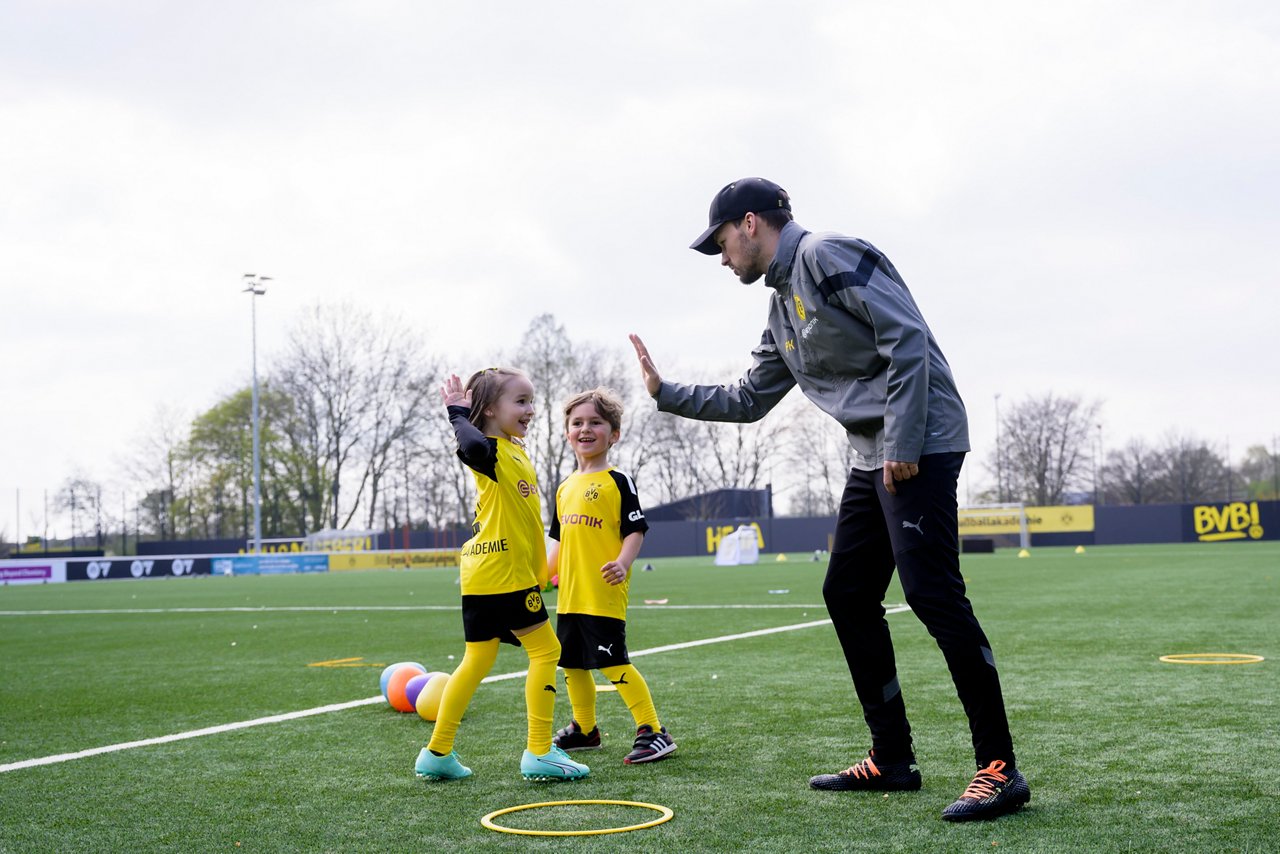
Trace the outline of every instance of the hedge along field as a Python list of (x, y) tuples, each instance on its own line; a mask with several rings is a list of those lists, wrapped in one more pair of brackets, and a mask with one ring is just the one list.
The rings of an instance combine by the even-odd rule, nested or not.
[[(937, 647), (910, 612), (888, 615), (925, 784), (920, 793), (814, 793), (807, 777), (847, 767), (865, 754), (867, 739), (845, 665), (821, 603), (823, 565), (802, 554), (745, 567), (714, 567), (707, 558), (654, 560), (652, 572), (634, 571), (628, 635), (632, 653), (701, 641), (716, 641), (634, 657), (680, 750), (649, 766), (623, 766), (633, 725), (616, 692), (599, 694), (604, 749), (577, 755), (593, 768), (589, 780), (565, 784), (527, 784), (517, 771), (524, 740), (523, 679), (482, 684), (463, 722), (456, 747), (476, 775), (457, 783), (426, 784), (413, 777), (412, 763), (433, 725), (378, 701), (273, 723), (27, 767), (18, 763), (374, 698), (383, 665), (409, 659), (450, 671), (463, 653), (456, 576), (452, 569), (78, 583), (0, 589), (0, 850), (552, 850), (720, 851), (897, 850), (1273, 851), (1280, 751), (1274, 734), (1280, 612), (1280, 543), (1039, 549), (1021, 560), (1013, 550), (962, 558), (971, 598), (996, 651), (1019, 756), (1034, 793), (1028, 809), (992, 823), (950, 825), (938, 817), (973, 774), (966, 723)], [(480, 826), (481, 817), (500, 808), (561, 799), (623, 799), (671, 807), (675, 818), (650, 830), (572, 838), (501, 835)], [(513, 813), (500, 820), (513, 827), (560, 830), (636, 824), (657, 814), (627, 807), (582, 806)], [(1250, 653), (1266, 660), (1243, 665), (1182, 665), (1160, 662), (1161, 655)], [(493, 676), (524, 670), (524, 652), (504, 645)], [(555, 726), (569, 720), (562, 680)], [(886, 602), (903, 602), (895, 584)]]

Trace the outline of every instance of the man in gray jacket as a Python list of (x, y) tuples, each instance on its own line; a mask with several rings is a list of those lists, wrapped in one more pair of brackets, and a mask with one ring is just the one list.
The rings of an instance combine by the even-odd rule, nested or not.
[(1031, 799), (1028, 784), (1016, 764), (993, 653), (967, 597), (959, 566), (957, 480), (969, 444), (966, 413), (948, 365), (903, 280), (888, 259), (868, 242), (832, 233), (811, 234), (793, 221), (787, 192), (763, 178), (744, 178), (723, 188), (712, 201), (708, 226), (690, 248), (716, 256), (746, 285), (762, 279), (773, 291), (767, 323), (750, 368), (735, 385), (683, 385), (663, 380), (640, 337), (631, 335), (647, 388), (661, 410), (704, 421), (753, 422), (763, 417), (795, 386), (846, 429), (854, 460), (841, 502), (823, 593), (872, 737), (868, 757), (842, 772), (812, 777), (811, 787), (825, 790), (917, 790), (921, 786), (882, 599), (896, 567), (908, 603), (941, 648), (969, 721), (978, 771), (962, 796), (943, 811), (944, 820), (990, 819), (1017, 809)]

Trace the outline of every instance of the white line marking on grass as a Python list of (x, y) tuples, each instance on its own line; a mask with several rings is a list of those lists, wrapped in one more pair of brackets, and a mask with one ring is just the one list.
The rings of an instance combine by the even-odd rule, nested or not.
[[(460, 605), (370, 606), (340, 606), (248, 606), (102, 609), (30, 610), (0, 610), (0, 616), (112, 615), (123, 614), (212, 613), (316, 612), (407, 611), (460, 611)], [(824, 609), (826, 605), (818, 604), (769, 604), (690, 605), (631, 605), (630, 610), (759, 610), (782, 609)], [(550, 605), (547, 610), (555, 611), (555, 605)]]
[[(76, 752), (36, 758), (0, 765), (0, 773), (57, 763), (136, 748), (180, 741), (340, 711), (385, 702), (381, 694), (373, 697), (194, 730), (186, 732), (88, 749)], [(820, 620), (662, 646), (630, 652), (630, 657), (637, 657), (811, 628), (831, 624), (831, 619)], [(485, 677), (483, 683), (499, 682), (520, 678), (527, 674), (527, 670)], [(901, 613), (910, 609), (905, 605), (895, 605), (885, 609), (887, 614)]]
[(0, 616), (60, 615), (162, 614), (171, 613), (251, 613), (274, 612), (403, 611), (460, 611), (460, 605), (370, 606), (264, 606), (188, 607), (166, 608), (78, 609), (56, 610), (0, 611)]
[(801, 603), (793, 604), (749, 604), (707, 605), (629, 605), (627, 610), (733, 610), (737, 609), (754, 610), (787, 609), (812, 609), (825, 610), (825, 604)]
[(51, 764), (124, 750), (190, 739), (207, 735), (211, 735), (327, 713), (386, 701), (379, 695), (371, 698), (323, 706), (310, 709), (199, 729), (191, 731), (62, 754), (21, 761), (0, 766), (0, 772)]

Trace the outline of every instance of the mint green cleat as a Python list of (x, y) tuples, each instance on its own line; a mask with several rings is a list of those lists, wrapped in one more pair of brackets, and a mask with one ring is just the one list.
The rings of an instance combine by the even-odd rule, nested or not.
[(583, 779), (589, 775), (589, 767), (573, 760), (561, 749), (553, 745), (547, 753), (539, 756), (526, 749), (523, 754), (521, 762), (521, 773), (526, 780), (537, 781), (555, 781)]
[(472, 774), (471, 769), (462, 765), (456, 750), (445, 756), (437, 756), (431, 753), (427, 748), (422, 748), (415, 765), (415, 774), (420, 778), (431, 781), (453, 780), (466, 778)]

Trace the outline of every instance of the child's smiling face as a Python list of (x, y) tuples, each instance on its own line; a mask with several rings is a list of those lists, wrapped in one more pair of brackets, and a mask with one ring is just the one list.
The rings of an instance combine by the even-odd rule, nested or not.
[(525, 376), (514, 376), (507, 381), (497, 401), (485, 411), (487, 432), (499, 432), (510, 438), (525, 438), (534, 415), (534, 388)]
[(580, 462), (597, 460), (608, 453), (609, 448), (619, 439), (619, 434), (597, 410), (593, 402), (587, 401), (573, 408), (566, 417), (566, 436), (572, 450)]

